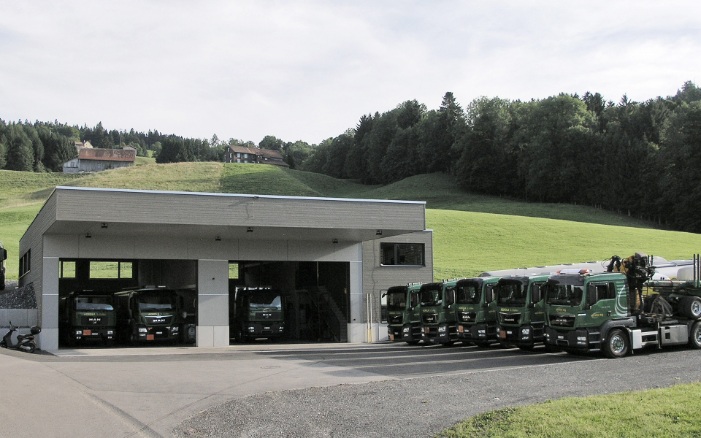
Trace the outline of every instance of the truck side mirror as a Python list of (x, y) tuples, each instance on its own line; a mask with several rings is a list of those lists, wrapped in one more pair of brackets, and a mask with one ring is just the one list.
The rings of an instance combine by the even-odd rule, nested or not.
[(7, 250), (3, 248), (2, 253), (2, 261), (6, 260), (7, 258)]

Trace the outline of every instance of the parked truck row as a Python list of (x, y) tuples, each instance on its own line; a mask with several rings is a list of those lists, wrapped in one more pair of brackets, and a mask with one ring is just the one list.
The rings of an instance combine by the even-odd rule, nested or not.
[(447, 280), (441, 282), (392, 287), (387, 292), (389, 341), (399, 342), (451, 345), (456, 341), (482, 346), (497, 344), (531, 350), (543, 344), (547, 351), (565, 351), (569, 353), (601, 353), (612, 358), (622, 357), (636, 349), (652, 346), (659, 348), (675, 345), (688, 345), (693, 348), (701, 348), (701, 261), (694, 255), (692, 280), (652, 280), (655, 273), (653, 259), (641, 253), (625, 259), (613, 256), (605, 272), (591, 273), (588, 269), (562, 270), (548, 274), (492, 276)]

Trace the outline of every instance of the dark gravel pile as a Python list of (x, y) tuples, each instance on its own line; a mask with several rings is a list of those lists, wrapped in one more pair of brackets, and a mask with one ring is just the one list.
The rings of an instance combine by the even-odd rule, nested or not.
[(5, 290), (0, 291), (0, 309), (37, 309), (37, 303), (34, 289), (32, 284), (19, 288), (16, 281), (7, 280)]

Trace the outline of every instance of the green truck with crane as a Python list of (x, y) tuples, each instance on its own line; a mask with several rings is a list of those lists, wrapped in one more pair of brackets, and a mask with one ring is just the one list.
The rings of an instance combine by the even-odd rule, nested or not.
[(420, 283), (410, 283), (406, 285), (390, 287), (385, 294), (387, 306), (388, 340), (392, 342), (405, 342), (411, 345), (417, 345), (421, 340), (421, 320)]
[(545, 313), (547, 320), (545, 342), (548, 347), (572, 353), (602, 353), (611, 359), (625, 356), (634, 350), (650, 346), (658, 348), (679, 345), (688, 345), (696, 349), (701, 348), (701, 270), (698, 256), (694, 257), (693, 279), (689, 281), (650, 281), (654, 273), (653, 259), (639, 253), (624, 260), (613, 256), (606, 272), (591, 274), (585, 270), (580, 273), (553, 275), (544, 286), (545, 297)]

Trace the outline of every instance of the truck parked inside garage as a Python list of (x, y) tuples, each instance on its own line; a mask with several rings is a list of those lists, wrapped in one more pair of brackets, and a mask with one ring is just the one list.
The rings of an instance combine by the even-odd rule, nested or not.
[(233, 307), (230, 311), (230, 329), (231, 335), (236, 341), (243, 342), (264, 338), (271, 340), (282, 338), (285, 334), (284, 298), (281, 291), (267, 287), (236, 287), (233, 299), (229, 298)]
[(0, 242), (0, 290), (4, 290), (5, 288), (5, 281), (6, 269), (5, 262), (7, 258), (7, 251), (3, 246), (2, 242)]
[(422, 331), (421, 329), (422, 339), (425, 343), (438, 344), (446, 346), (451, 345), (458, 340), (455, 308), (456, 286), (457, 280), (446, 280), (442, 282), (427, 283), (420, 285), (420, 296)]
[(546, 298), (545, 310), (548, 321), (545, 340), (547, 345), (569, 352), (602, 352), (609, 358), (623, 357), (633, 350), (651, 346), (659, 348), (676, 345), (688, 345), (694, 348), (701, 348), (701, 288), (699, 284), (699, 261), (695, 259), (695, 280), (684, 282), (665, 281), (657, 282), (647, 282), (655, 274), (651, 261), (645, 254), (636, 254), (623, 261), (617, 257), (613, 257), (607, 273), (591, 274), (585, 271), (575, 274), (554, 275), (549, 279), (545, 288)]
[(496, 296), (497, 327), (499, 342), (503, 347), (513, 345), (523, 350), (531, 350), (538, 344), (543, 343), (545, 322), (544, 301), (540, 290), (550, 275), (544, 274), (528, 276), (513, 276), (500, 278), (495, 286)]
[(138, 289), (121, 291), (114, 294), (117, 310), (117, 324), (121, 340), (130, 343), (153, 342), (162, 341), (177, 342), (180, 338), (180, 329), (184, 321), (182, 297), (175, 290), (162, 287), (151, 286)]
[(74, 291), (61, 299), (59, 305), (60, 312), (59, 329), (61, 333), (61, 338), (70, 346), (82, 341), (96, 341), (109, 345), (114, 341), (116, 334), (116, 312), (113, 306), (113, 295), (97, 294), (91, 291)]
[(499, 277), (478, 277), (459, 280), (456, 285), (456, 300), (455, 307), (457, 323), (457, 338), (464, 342), (471, 342), (479, 346), (487, 346), (498, 341), (496, 326), (496, 304), (494, 286), (498, 283)]
[(407, 344), (414, 345), (419, 343), (421, 339), (421, 326), (420, 283), (410, 283), (406, 285), (390, 287), (386, 292), (387, 312), (388, 332), (389, 340), (393, 342), (406, 342)]

